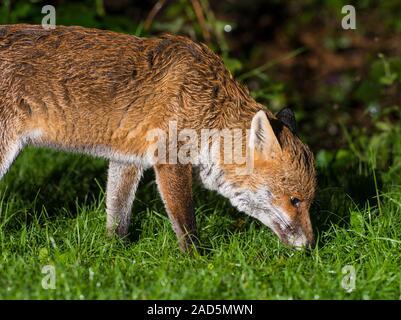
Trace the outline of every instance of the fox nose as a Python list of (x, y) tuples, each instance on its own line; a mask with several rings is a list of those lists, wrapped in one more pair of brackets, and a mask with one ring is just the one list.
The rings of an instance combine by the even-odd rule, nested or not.
[(284, 242), (295, 247), (296, 248), (300, 249), (302, 248), (313, 249), (315, 245), (315, 242), (313, 234), (306, 234), (301, 231), (299, 231), (292, 234), (288, 234), (283, 237), (282, 236), (283, 243)]
[(286, 244), (294, 247), (300, 249), (302, 248), (313, 249), (315, 245), (314, 235), (311, 228), (304, 228), (300, 225), (297, 225), (293, 228), (283, 229), (282, 230), (278, 224), (273, 229), (280, 239), (282, 241)]

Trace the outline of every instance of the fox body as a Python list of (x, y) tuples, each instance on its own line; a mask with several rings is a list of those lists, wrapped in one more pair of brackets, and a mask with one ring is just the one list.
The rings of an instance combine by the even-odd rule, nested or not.
[[(275, 116), (253, 99), (247, 90), (238, 84), (227, 70), (220, 58), (207, 47), (180, 36), (165, 35), (158, 38), (140, 38), (123, 34), (79, 27), (58, 27), (54, 30), (44, 30), (40, 26), (22, 25), (0, 26), (0, 178), (4, 175), (22, 148), (27, 144), (83, 153), (106, 158), (110, 161), (106, 197), (108, 231), (123, 236), (127, 235), (135, 192), (144, 170), (153, 166), (160, 193), (182, 249), (187, 249), (197, 239), (192, 194), (192, 170), (196, 169), (204, 185), (230, 199), (231, 203), (241, 211), (260, 220), (274, 231), (284, 242), (297, 246), (310, 245), (314, 240), (309, 214), (309, 209), (315, 193), (315, 175), (313, 155), (294, 133), (293, 113), (287, 109)], [(222, 163), (219, 151), (211, 152), (206, 162), (204, 149), (189, 163), (162, 163), (149, 156), (147, 133), (156, 128), (168, 132), (171, 121), (176, 122), (177, 130), (188, 128), (199, 132), (203, 129), (243, 129), (242, 137), (249, 142), (247, 149), (252, 157), (252, 170), (247, 174), (238, 174), (237, 168), (243, 165)]]

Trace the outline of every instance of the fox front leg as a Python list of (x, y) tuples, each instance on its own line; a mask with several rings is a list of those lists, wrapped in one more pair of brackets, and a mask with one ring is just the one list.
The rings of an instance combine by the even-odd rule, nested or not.
[[(13, 139), (6, 135), (6, 132), (0, 132), (0, 180), (6, 174), (12, 163), (18, 154), (21, 148), (21, 142), (17, 139)], [(1, 126), (2, 125), (0, 121), (0, 128)], [(3, 128), (0, 129), (1, 131)]]
[(190, 251), (197, 242), (195, 217), (192, 196), (192, 165), (186, 165), (176, 164), (172, 165), (164, 164), (162, 165), (156, 165), (155, 170), (158, 187), (169, 217), (171, 221), (179, 242), (180, 247), (182, 251)]
[(131, 218), (131, 212), (136, 190), (142, 175), (143, 170), (140, 166), (134, 165), (129, 165), (111, 161), (109, 165), (107, 186), (106, 195), (107, 219), (107, 230), (109, 235), (117, 234), (118, 236), (123, 237), (127, 235)]

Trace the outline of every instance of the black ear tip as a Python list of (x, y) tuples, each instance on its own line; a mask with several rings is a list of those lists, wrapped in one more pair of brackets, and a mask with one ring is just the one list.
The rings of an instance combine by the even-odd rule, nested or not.
[(287, 107), (283, 109), (276, 114), (276, 117), (286, 126), (294, 133), (296, 133), (297, 129), (296, 121), (295, 119), (295, 115), (292, 109), (288, 107)]
[(276, 116), (278, 117), (281, 116), (285, 115), (288, 116), (292, 116), (295, 120), (295, 115), (293, 111), (290, 107), (286, 107), (284, 108), (278, 112)]

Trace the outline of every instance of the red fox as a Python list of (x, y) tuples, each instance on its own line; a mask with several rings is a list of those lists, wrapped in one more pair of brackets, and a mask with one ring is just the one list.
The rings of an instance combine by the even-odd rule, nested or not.
[[(80, 27), (58, 27), (54, 30), (43, 30), (41, 26), (23, 25), (0, 26), (0, 178), (6, 173), (13, 161), (24, 146), (29, 144), (41, 147), (49, 147), (103, 157), (109, 160), (108, 178), (106, 194), (107, 232), (123, 237), (127, 235), (135, 193), (144, 170), (154, 167), (158, 188), (182, 250), (190, 249), (197, 239), (192, 192), (193, 170), (197, 172), (205, 187), (216, 191), (228, 199), (239, 210), (259, 220), (273, 230), (285, 243), (298, 247), (313, 245), (314, 240), (309, 211), (315, 193), (316, 183), (313, 153), (296, 135), (294, 114), (288, 108), (275, 115), (253, 99), (246, 88), (236, 82), (219, 57), (205, 45), (196, 43), (185, 37), (169, 35), (153, 38), (141, 38), (124, 34)], [(186, 163), (160, 162), (157, 157), (150, 157), (148, 150), (151, 144), (147, 134), (154, 129), (168, 131), (170, 122), (175, 122), (178, 131), (188, 128), (198, 133), (203, 129), (218, 130), (242, 129), (241, 138), (247, 140), (246, 149), (252, 160), (252, 170), (247, 174), (239, 174), (238, 170), (243, 164), (221, 162), (220, 151), (210, 152), (206, 158), (204, 147)], [(193, 142), (198, 144), (198, 135)]]

